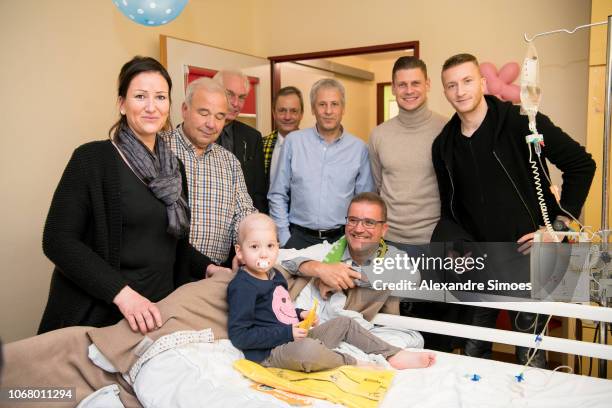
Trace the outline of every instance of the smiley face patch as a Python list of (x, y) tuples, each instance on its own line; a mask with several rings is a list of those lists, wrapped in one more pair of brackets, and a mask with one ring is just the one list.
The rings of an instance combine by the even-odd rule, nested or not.
[(288, 324), (294, 324), (299, 322), (293, 303), (286, 289), (282, 285), (278, 285), (275, 289), (273, 293), (272, 302), (272, 309), (276, 317), (281, 323)]

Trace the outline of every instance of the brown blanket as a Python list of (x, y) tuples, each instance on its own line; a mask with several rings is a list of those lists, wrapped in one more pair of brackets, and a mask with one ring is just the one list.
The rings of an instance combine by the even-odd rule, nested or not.
[[(87, 347), (93, 342), (115, 367), (122, 373), (128, 372), (137, 359), (138, 346), (144, 337), (141, 333), (133, 333), (124, 319), (115, 325), (103, 328), (79, 327), (62, 329), (5, 345), (5, 365), (2, 387), (76, 387), (76, 401), (65, 405), (52, 403), (53, 407), (75, 406), (78, 402), (96, 390), (115, 382), (121, 387), (120, 398), (126, 407), (141, 407), (130, 388), (119, 375), (107, 373), (92, 364), (87, 355)], [(182, 286), (157, 304), (160, 310), (164, 323), (162, 327), (146, 336), (153, 341), (165, 335), (181, 330), (200, 330), (211, 328), (216, 339), (227, 339), (227, 308), (226, 295), (227, 285), (233, 276), (228, 274), (218, 274), (211, 278)], [(399, 301), (383, 292), (357, 288), (348, 291), (346, 309), (362, 312), (366, 319), (370, 320), (379, 312), (399, 314)], [(293, 278), (279, 267), (288, 280), (290, 294), (294, 299), (309, 281), (304, 278)], [(27, 404), (28, 407), (48, 407), (50, 402), (38, 404)], [(0, 407), (9, 407), (15, 404), (5, 405), (0, 401)]]
[(52, 407), (74, 407), (81, 400), (96, 390), (116, 382), (121, 388), (120, 397), (126, 407), (141, 407), (131, 388), (124, 382), (120, 375), (107, 373), (91, 363), (87, 356), (87, 348), (91, 343), (86, 334), (92, 327), (71, 327), (49, 332), (44, 334), (7, 344), (4, 349), (5, 359), (5, 365), (2, 378), (2, 388), (6, 389), (26, 387), (75, 387), (75, 399), (71, 402), (56, 402), (16, 403), (5, 400), (0, 402), (0, 408), (13, 408), (18, 406), (47, 408)]

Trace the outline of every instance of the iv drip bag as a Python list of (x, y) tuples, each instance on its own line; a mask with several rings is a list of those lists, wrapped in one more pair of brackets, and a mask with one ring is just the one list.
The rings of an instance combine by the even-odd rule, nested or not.
[(541, 96), (541, 92), (539, 80), (539, 61), (534, 43), (530, 42), (528, 47), (521, 71), (520, 91), (521, 109), (521, 113), (527, 115), (529, 120), (529, 128), (533, 133), (537, 133), (535, 119), (538, 112)]

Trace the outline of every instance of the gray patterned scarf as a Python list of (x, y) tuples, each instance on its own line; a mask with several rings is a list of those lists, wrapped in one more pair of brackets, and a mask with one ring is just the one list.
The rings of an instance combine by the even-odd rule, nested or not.
[(167, 232), (178, 239), (188, 236), (190, 225), (190, 216), (188, 204), (182, 195), (182, 179), (177, 158), (158, 135), (155, 145), (155, 152), (153, 153), (136, 137), (131, 129), (125, 125), (121, 125), (116, 134), (116, 144), (134, 172), (148, 187), (155, 196), (166, 205), (168, 220)]

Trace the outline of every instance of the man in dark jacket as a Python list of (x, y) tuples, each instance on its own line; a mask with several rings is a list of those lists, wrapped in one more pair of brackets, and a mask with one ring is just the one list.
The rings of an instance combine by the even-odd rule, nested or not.
[[(484, 94), (485, 79), (481, 76), (476, 58), (468, 54), (460, 54), (447, 59), (442, 68), (442, 81), (446, 98), (457, 112), (435, 140), (432, 149), (432, 156), (440, 190), (441, 206), (441, 218), (433, 233), (432, 241), (517, 242), (523, 250), (531, 244), (535, 233), (544, 223), (530, 164), (529, 159), (537, 160), (533, 146), (526, 143), (525, 137), (533, 133), (529, 129), (527, 116), (521, 116), (519, 107)], [(541, 164), (538, 168), (542, 182), (542, 193), (551, 222), (556, 219), (569, 225), (570, 217), (578, 218), (588, 193), (595, 170), (595, 163), (585, 149), (543, 115), (539, 113), (536, 118), (537, 130), (544, 138), (541, 156)], [(562, 172), (563, 185), (559, 203), (550, 191), (543, 172), (548, 173), (546, 158)], [(534, 327), (540, 332), (546, 319), (532, 314), (522, 313), (511, 321), (514, 328), (532, 332)], [(494, 328), (498, 310), (478, 307), (473, 310), (472, 324)], [(478, 357), (491, 357), (491, 343), (469, 339), (465, 347), (466, 354)], [(526, 348), (517, 347), (518, 362), (524, 364), (528, 357)], [(545, 366), (545, 355), (539, 351), (531, 365)]]
[(248, 77), (239, 71), (224, 70), (217, 73), (214, 78), (219, 83), (225, 87), (228, 98), (229, 108), (226, 118), (226, 124), (217, 142), (235, 155), (240, 162), (249, 194), (255, 207), (261, 212), (268, 213), (267, 189), (268, 185), (264, 169), (264, 159), (261, 133), (255, 129), (235, 119), (243, 109), (250, 87)]

